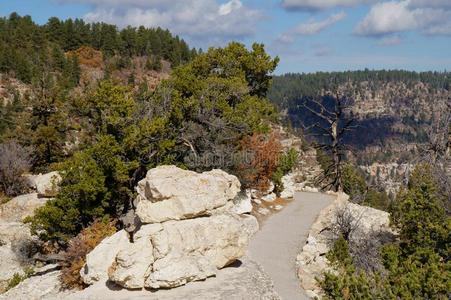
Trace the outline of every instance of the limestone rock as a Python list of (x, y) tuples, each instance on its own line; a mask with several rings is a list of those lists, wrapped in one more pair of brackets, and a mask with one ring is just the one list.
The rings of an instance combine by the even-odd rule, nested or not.
[(240, 185), (239, 181), (236, 177), (221, 170), (214, 170), (200, 174), (192, 171), (183, 170), (174, 166), (161, 166), (148, 171), (146, 178), (139, 182), (137, 189), (138, 193), (137, 214), (143, 223), (156, 223), (171, 220), (180, 220), (208, 214), (212, 210), (222, 206), (234, 198), (240, 190)]
[(80, 275), (84, 283), (88, 284), (92, 284), (99, 281), (106, 281), (108, 278), (108, 270), (115, 260), (118, 252), (128, 247), (130, 243), (128, 233), (122, 230), (105, 239), (93, 250), (87, 255), (85, 265), (80, 271)]
[(298, 275), (301, 285), (307, 292), (310, 296), (321, 295), (321, 290), (317, 284), (316, 278), (320, 278), (325, 271), (333, 271), (329, 265), (325, 254), (329, 251), (333, 235), (332, 230), (334, 226), (336, 211), (346, 207), (356, 219), (360, 220), (359, 225), (353, 235), (354, 239), (367, 239), (372, 232), (391, 232), (388, 213), (373, 208), (362, 206), (348, 202), (348, 196), (343, 193), (337, 193), (337, 199), (328, 206), (322, 210), (311, 228), (307, 239), (307, 243), (303, 246), (302, 251), (297, 257), (296, 261), (298, 268)]
[(272, 193), (268, 194), (262, 197), (261, 200), (265, 201), (266, 202), (274, 202), (277, 198), (276, 194), (275, 193)]
[(16, 273), (23, 273), (23, 269), (29, 262), (31, 257), (36, 250), (37, 237), (32, 237), (28, 226), (22, 223), (23, 219), (28, 216), (32, 216), (35, 209), (44, 205), (48, 199), (39, 199), (37, 193), (18, 196), (4, 204), (0, 205), (0, 282), (8, 280)]
[(22, 223), (16, 222), (0, 222), (0, 282), (8, 280), (16, 273), (23, 273), (23, 267), (28, 261), (32, 251), (33, 251), (34, 240), (31, 236), (30, 232), (27, 226)]
[(151, 241), (151, 236), (162, 229), (161, 224), (152, 224), (142, 227), (134, 236), (134, 242), (129, 244), (127, 247), (119, 251), (112, 265), (108, 271), (109, 279), (114, 282), (124, 287), (131, 289), (144, 288), (144, 281), (151, 271), (151, 266), (154, 261), (153, 252), (153, 247)]
[(258, 227), (256, 219), (250, 216), (244, 218), (233, 215), (219, 215), (206, 218), (199, 218), (177, 222), (171, 221), (163, 224), (163, 230), (152, 237), (152, 243), (154, 247), (155, 262), (153, 266), (153, 271), (146, 280), (146, 286), (152, 288), (167, 288), (182, 285), (190, 281), (204, 279), (215, 274), (217, 270), (233, 262), (245, 254), (250, 237)]
[(159, 224), (148, 224), (141, 227), (134, 237), (134, 242), (130, 243), (124, 230), (106, 239), (87, 256), (87, 262), (84, 268), (80, 272), (85, 283), (89, 284), (108, 279), (126, 288), (134, 289), (144, 287), (157, 288), (169, 288), (179, 286), (191, 281), (201, 280), (216, 274), (217, 270), (233, 262), (244, 255), (250, 238), (258, 229), (258, 224), (254, 216), (246, 215), (222, 214), (213, 216), (177, 221), (170, 221)]
[(249, 190), (247, 190), (238, 194), (238, 195), (233, 201), (234, 205), (231, 210), (235, 213), (240, 214), (250, 213), (251, 212), (253, 208), (251, 200), (251, 194)]
[(15, 299), (20, 300), (24, 300), (59, 299), (66, 299), (72, 292), (67, 290), (63, 290), (59, 278), (62, 273), (58, 271), (48, 273), (41, 276), (33, 276), (25, 280), (12, 289), (3, 294), (0, 295), (0, 300), (10, 300)]
[(28, 182), (31, 188), (35, 189), (40, 197), (54, 197), (58, 192), (59, 188), (58, 186), (62, 179), (60, 175), (57, 171), (53, 171), (45, 174), (31, 175), (27, 176)]
[(0, 221), (7, 222), (21, 222), (25, 217), (34, 215), (34, 210), (44, 205), (49, 199), (38, 198), (38, 193), (31, 193), (18, 196), (12, 199), (4, 204), (0, 205)]

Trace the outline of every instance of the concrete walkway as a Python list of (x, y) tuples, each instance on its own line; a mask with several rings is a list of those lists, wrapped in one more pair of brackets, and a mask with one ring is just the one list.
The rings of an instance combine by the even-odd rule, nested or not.
[(280, 212), (272, 216), (265, 221), (260, 231), (255, 235), (250, 244), (249, 249), (249, 253), (250, 257), (259, 263), (267, 274), (272, 278), (276, 291), (283, 300), (309, 299), (305, 294), (301, 287), (296, 273), (295, 264), (296, 257), (305, 243), (310, 228), (320, 211), (332, 201), (335, 197), (319, 193), (308, 193), (302, 192), (296, 194), (294, 200), (289, 204)]

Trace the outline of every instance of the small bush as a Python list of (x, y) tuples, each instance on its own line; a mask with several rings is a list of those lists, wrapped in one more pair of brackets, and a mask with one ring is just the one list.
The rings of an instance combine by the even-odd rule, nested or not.
[(62, 267), (60, 279), (64, 287), (70, 289), (74, 288), (81, 289), (85, 286), (80, 276), (80, 271), (85, 263), (86, 255), (91, 251), (105, 238), (115, 233), (116, 232), (115, 221), (105, 220), (97, 220), (92, 223), (92, 225), (82, 230), (77, 236), (70, 240), (68, 249), (65, 253), (65, 259), (69, 265)]
[(291, 148), (290, 150), (280, 156), (280, 157), (276, 171), (273, 173), (272, 180), (275, 186), (275, 192), (278, 194), (283, 191), (284, 187), (282, 181), (282, 177), (291, 171), (295, 165), (297, 161), (298, 157), (298, 153), (295, 149)]
[(281, 154), (281, 146), (279, 137), (273, 133), (269, 135), (261, 134), (255, 134), (245, 139), (242, 144), (242, 148), (247, 155), (246, 160), (238, 168), (238, 175), (246, 187), (254, 188), (261, 191), (267, 190), (274, 173), (277, 171), (278, 162)]
[(3, 192), (8, 196), (14, 196), (20, 194), (25, 190), (26, 186), (25, 178), (21, 177), (24, 173), (28, 172), (31, 166), (31, 151), (14, 141), (10, 141), (0, 144), (0, 186)]
[(30, 267), (28, 267), (24, 269), (24, 274), (22, 275), (18, 273), (14, 273), (13, 277), (8, 280), (8, 283), (5, 291), (7, 291), (13, 288), (19, 284), (21, 282), (28, 278), (34, 274), (34, 270)]

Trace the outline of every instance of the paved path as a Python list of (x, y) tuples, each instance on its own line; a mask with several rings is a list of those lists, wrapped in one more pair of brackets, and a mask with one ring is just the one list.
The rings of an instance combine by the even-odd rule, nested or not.
[(305, 243), (310, 228), (316, 217), (322, 209), (334, 199), (333, 196), (317, 193), (307, 193), (303, 192), (296, 194), (294, 200), (289, 204), (280, 212), (268, 218), (263, 224), (262, 228), (254, 237), (250, 244), (249, 251), (249, 255), (260, 264), (262, 265), (265, 272), (272, 278), (276, 291), (280, 296), (284, 300), (309, 299), (301, 288), (296, 274), (295, 265), (296, 257)]

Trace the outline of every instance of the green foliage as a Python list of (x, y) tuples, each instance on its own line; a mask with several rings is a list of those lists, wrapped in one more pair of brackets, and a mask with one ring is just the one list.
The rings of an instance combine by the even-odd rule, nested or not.
[(387, 244), (381, 249), (381, 258), (385, 269), (381, 272), (365, 272), (355, 267), (352, 258), (349, 254), (349, 245), (341, 238), (336, 241), (334, 246), (327, 255), (332, 265), (338, 273), (327, 273), (318, 281), (326, 294), (325, 299), (448, 299), (451, 283), (449, 279), (451, 275), (451, 264), (449, 260), (450, 234), (450, 217), (445, 214), (444, 205), (436, 191), (436, 187), (430, 165), (419, 165), (411, 176), (407, 190), (400, 192), (393, 208), (392, 221), (394, 227), (399, 233), (399, 241)]
[(269, 123), (276, 120), (275, 109), (263, 95), (265, 88), (270, 82), (270, 73), (274, 71), (278, 60), (263, 54), (263, 45), (254, 45), (250, 51), (244, 45), (237, 43), (232, 43), (224, 48), (210, 48), (206, 53), (200, 54), (190, 62), (174, 70), (170, 79), (164, 82), (150, 95), (141, 97), (149, 100), (142, 103), (145, 107), (140, 109), (147, 116), (158, 116), (157, 119), (145, 121), (159, 126), (154, 138), (165, 153), (164, 159), (177, 156), (177, 160), (192, 169), (199, 170), (210, 169), (214, 167), (224, 168), (230, 171), (234, 169), (236, 165), (226, 165), (220, 162), (232, 162), (230, 155), (238, 149), (241, 140), (255, 132), (267, 132), (269, 128)]
[(146, 63), (145, 67), (149, 70), (153, 70), (158, 72), (159, 71), (163, 68), (162, 67), (161, 57), (157, 56), (151, 56), (146, 61)]
[(272, 180), (275, 186), (275, 190), (276, 194), (279, 194), (284, 188), (282, 180), (282, 177), (290, 172), (296, 164), (296, 163), (298, 159), (298, 153), (294, 148), (290, 148), (287, 152), (282, 154), (279, 158), (277, 168), (275, 172), (274, 172), (272, 176)]
[(378, 191), (372, 188), (369, 188), (365, 195), (365, 197), (362, 203), (364, 205), (372, 207), (378, 209), (386, 211), (390, 211), (392, 204), (392, 202), (386, 192), (382, 191)]
[(49, 201), (35, 212), (35, 216), (26, 220), (31, 223), (31, 229), (34, 234), (38, 234), (42, 240), (60, 240), (65, 241), (74, 236), (95, 219), (107, 216), (118, 216), (132, 193), (128, 187), (128, 175), (132, 168), (136, 167), (136, 163), (130, 163), (126, 162), (120, 145), (110, 136), (100, 136), (98, 142), (90, 148), (76, 154), (64, 163), (62, 169), (63, 179), (61, 183), (61, 190), (55, 199)]
[(366, 194), (367, 185), (364, 176), (359, 172), (358, 172), (356, 168), (350, 164), (345, 164), (342, 171), (343, 191), (347, 194), (352, 198), (362, 195)]
[(339, 273), (326, 272), (321, 280), (317, 279), (325, 293), (324, 299), (347, 299), (391, 299), (389, 290), (386, 290), (385, 284), (382, 278), (376, 274), (367, 274), (362, 270), (358, 270), (354, 265), (349, 250), (349, 246), (347, 241), (343, 237), (339, 237), (335, 242), (331, 250), (327, 253), (327, 257), (331, 264)]
[[(28, 218), (33, 233), (39, 235), (44, 240), (54, 240), (64, 243), (77, 234), (95, 219), (107, 217), (115, 218), (128, 209), (129, 201), (134, 198), (133, 189), (129, 183), (129, 179), (141, 160), (151, 167), (161, 164), (175, 164), (193, 169), (211, 169), (216, 164), (199, 164), (198, 160), (189, 161), (191, 154), (196, 158), (211, 155), (229, 155), (239, 148), (241, 139), (255, 132), (268, 131), (270, 122), (276, 119), (274, 107), (261, 95), (268, 87), (270, 80), (269, 73), (273, 71), (277, 61), (263, 54), (263, 47), (255, 44), (251, 52), (241, 44), (233, 43), (225, 48), (211, 48), (207, 53), (199, 55), (192, 61), (174, 70), (173, 75), (152, 92), (142, 86), (135, 95), (132, 85), (122, 86), (110, 80), (101, 81), (95, 86), (89, 87), (85, 94), (75, 99), (71, 99), (69, 112), (77, 121), (76, 125), (81, 129), (78, 135), (78, 150), (71, 157), (60, 163), (62, 176), (60, 193), (43, 207), (37, 210), (33, 218)], [(54, 126), (59, 123), (52, 119), (60, 110), (47, 114), (36, 114), (37, 127)], [(45, 142), (58, 135), (55, 131), (53, 135), (40, 134), (48, 139), (36, 145), (57, 145), (58, 139), (53, 143)], [(289, 156), (283, 161), (284, 169), (292, 163), (293, 158)], [(58, 97), (48, 96), (48, 103), (58, 104)], [(225, 168), (223, 159), (219, 167)], [(53, 146), (42, 151), (50, 149), (53, 156)], [(231, 165), (231, 171), (237, 166)]]
[(416, 167), (410, 178), (407, 190), (401, 190), (397, 197), (396, 205), (394, 206), (391, 218), (392, 223), (399, 232), (402, 243), (401, 247), (407, 253), (412, 253), (418, 248), (428, 248), (433, 250), (445, 259), (449, 253), (451, 245), (451, 219), (446, 214), (444, 207), (445, 200), (438, 191), (430, 165), (423, 164)]
[(60, 20), (55, 17), (50, 18), (46, 24), (40, 25), (33, 22), (30, 16), (20, 16), (16, 13), (12, 13), (9, 17), (0, 17), (0, 72), (13, 72), (17, 78), (26, 83), (30, 83), (40, 77), (43, 65), (63, 74), (62, 79), (69, 85), (73, 86), (78, 83), (80, 71), (74, 55), (69, 60), (64, 56), (64, 52), (75, 50), (83, 46), (87, 46), (101, 51), (108, 57), (118, 56), (122, 66), (126, 66), (132, 56), (157, 56), (169, 61), (174, 67), (187, 62), (197, 55), (197, 50), (189, 48), (185, 41), (177, 36), (173, 36), (169, 31), (160, 28), (128, 27), (120, 30), (114, 25), (99, 23), (86, 24), (82, 19), (74, 19)]
[(6, 291), (7, 291), (13, 288), (23, 281), (28, 278), (34, 274), (34, 270), (32, 268), (28, 267), (24, 269), (24, 274), (22, 275), (18, 273), (14, 273), (12, 277), (9, 279), (6, 287)]

